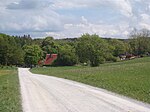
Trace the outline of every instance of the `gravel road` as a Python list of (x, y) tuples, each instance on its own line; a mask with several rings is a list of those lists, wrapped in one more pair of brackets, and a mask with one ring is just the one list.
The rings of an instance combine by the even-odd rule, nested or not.
[(90, 86), (76, 82), (64, 79), (48, 76), (33, 74), (26, 68), (19, 68), (19, 78), (21, 86), (21, 92), (22, 100), (23, 112), (150, 112), (150, 105), (139, 102), (113, 93), (105, 90)]

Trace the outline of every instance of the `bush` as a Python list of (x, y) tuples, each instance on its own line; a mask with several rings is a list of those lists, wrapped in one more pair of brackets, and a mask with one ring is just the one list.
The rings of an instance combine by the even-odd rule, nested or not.
[(77, 57), (75, 53), (75, 50), (72, 46), (68, 45), (63, 45), (65, 46), (61, 46), (59, 49), (58, 57), (56, 61), (54, 61), (53, 65), (58, 66), (72, 66), (76, 64), (77, 64)]
[(105, 62), (105, 58), (101, 56), (94, 56), (90, 61), (90, 65), (93, 67), (99, 66), (99, 64), (103, 64)]
[(64, 66), (72, 66), (76, 64), (77, 63), (77, 59), (75, 55), (73, 54), (59, 54), (57, 59), (54, 63), (53, 65)]

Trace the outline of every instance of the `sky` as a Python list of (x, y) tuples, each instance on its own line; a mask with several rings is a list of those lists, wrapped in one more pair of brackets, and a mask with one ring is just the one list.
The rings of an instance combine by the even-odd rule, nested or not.
[(150, 30), (150, 0), (0, 0), (0, 33), (3, 33), (11, 35), (19, 35), (30, 34), (34, 38), (41, 38), (51, 36), (58, 39), (65, 38), (70, 38), (79, 37), (83, 34), (87, 33), (92, 34), (96, 34), (102, 37), (115, 38), (128, 38), (131, 32), (134, 28), (141, 29), (145, 28)]

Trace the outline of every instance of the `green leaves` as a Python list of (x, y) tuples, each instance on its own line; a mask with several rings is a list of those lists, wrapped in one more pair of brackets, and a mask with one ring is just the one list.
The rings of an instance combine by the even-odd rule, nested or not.
[(24, 60), (23, 57), (23, 53), (21, 47), (17, 44), (15, 39), (17, 38), (13, 37), (3, 34), (0, 34), (0, 64), (5, 65), (18, 65), (22, 64)]
[(85, 34), (86, 35), (82, 35), (82, 37), (78, 39), (77, 45), (76, 47), (76, 51), (79, 58), (79, 61), (82, 63), (86, 63), (90, 62), (90, 65), (93, 66), (98, 66), (99, 64), (104, 62), (105, 60), (105, 54), (109, 53), (107, 52), (108, 48), (108, 44), (102, 39), (97, 35), (93, 35)]
[(47, 54), (57, 54), (58, 52), (58, 48), (59, 46), (53, 38), (54, 37), (45, 37), (47, 38), (43, 39), (41, 47), (43, 51), (44, 55), (44, 59), (46, 55)]
[(71, 66), (76, 64), (77, 62), (77, 57), (75, 53), (75, 48), (73, 46), (66, 44), (64, 45), (59, 47), (59, 50), (58, 57), (55, 63), (54, 62), (55, 65), (64, 66)]
[(110, 45), (113, 46), (113, 55), (117, 57), (118, 56), (121, 54), (124, 54), (126, 51), (126, 47), (124, 42), (116, 39), (111, 39), (109, 42)]
[(130, 45), (133, 53), (137, 55), (143, 55), (147, 53), (148, 52), (150, 52), (150, 37), (149, 39), (150, 35), (150, 31), (146, 29), (143, 29), (138, 31), (136, 30), (130, 33), (132, 34), (130, 36), (131, 38), (129, 42)]
[(43, 54), (42, 50), (41, 49), (38, 45), (30, 45), (32, 46), (28, 45), (25, 45), (23, 48), (23, 49), (25, 53), (25, 63), (27, 66), (36, 65), (37, 65), (38, 62), (41, 58)]

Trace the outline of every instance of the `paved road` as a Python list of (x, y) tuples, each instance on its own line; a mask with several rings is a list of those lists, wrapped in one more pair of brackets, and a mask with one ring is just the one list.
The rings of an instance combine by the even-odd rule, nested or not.
[(48, 76), (32, 74), (32, 73), (27, 70), (29, 69), (23, 68), (19, 68), (19, 76), (21, 87), (23, 111), (26, 112), (150, 112), (150, 105), (144, 104), (140, 102), (116, 95), (115, 94), (102, 89), (97, 88), (93, 87), (83, 84), (59, 78)]

